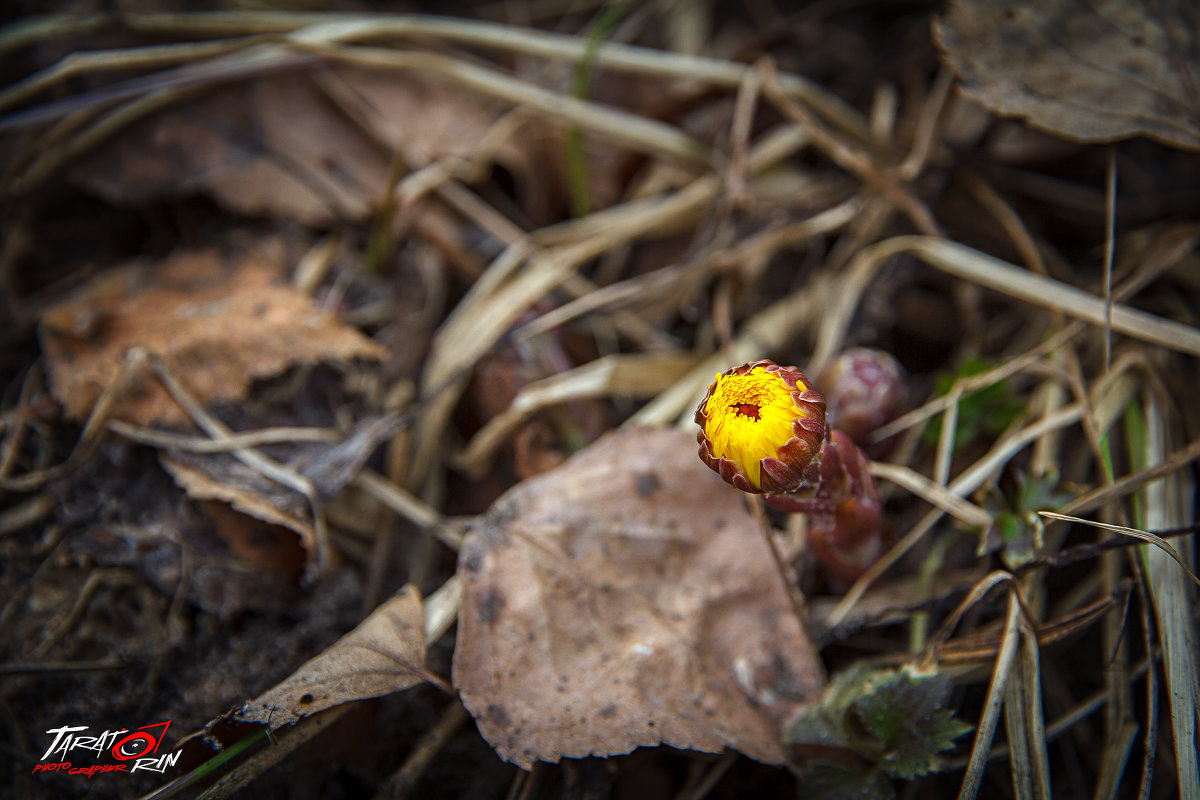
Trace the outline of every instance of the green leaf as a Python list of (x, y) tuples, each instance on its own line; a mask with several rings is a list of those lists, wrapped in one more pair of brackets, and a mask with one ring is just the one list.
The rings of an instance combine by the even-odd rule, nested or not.
[(852, 740), (849, 732), (846, 728), (847, 712), (853, 702), (867, 690), (866, 685), (872, 672), (863, 665), (856, 665), (850, 669), (836, 676), (828, 688), (821, 704), (808, 709), (791, 725), (785, 734), (785, 741), (790, 744), (797, 744), (849, 748)]
[(905, 669), (876, 684), (874, 691), (860, 698), (852, 709), (864, 722), (867, 730), (879, 740), (884, 748), (880, 766), (896, 777), (909, 778), (935, 770), (937, 766), (937, 752), (952, 748), (954, 740), (971, 728), (954, 719), (951, 712), (941, 709), (947, 698), (951, 687), (949, 679), (939, 674), (919, 676)]
[(787, 731), (786, 742), (849, 749), (894, 777), (909, 778), (935, 770), (938, 764), (937, 753), (952, 747), (955, 738), (970, 730), (969, 726), (955, 719), (950, 711), (943, 709), (951, 688), (949, 678), (939, 674), (920, 675), (907, 666), (899, 671), (873, 671), (860, 664), (834, 678), (821, 705), (806, 711)]

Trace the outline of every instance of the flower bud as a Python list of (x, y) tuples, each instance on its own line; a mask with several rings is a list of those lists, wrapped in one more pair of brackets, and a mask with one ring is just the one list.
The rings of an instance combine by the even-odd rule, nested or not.
[(695, 420), (701, 427), (698, 437), (700, 458), (727, 482), (743, 491), (771, 495), (788, 493), (819, 484), (821, 453), (826, 436), (824, 399), (814, 390), (808, 378), (798, 368), (780, 366), (769, 360), (759, 360), (730, 369), (716, 376), (696, 411)]
[(893, 419), (899, 414), (905, 399), (904, 373), (895, 358), (885, 352), (866, 348), (852, 348), (844, 351), (831, 360), (818, 376), (818, 383), (824, 390), (828, 406), (829, 425), (845, 432), (860, 446), (867, 447), (870, 436), (875, 430)]
[(833, 505), (833, 513), (812, 513), (807, 543), (814, 555), (833, 572), (847, 580), (853, 581), (875, 562), (883, 550), (883, 523), (882, 508), (866, 456), (843, 431), (834, 430), (826, 450), (825, 461), (834, 462), (823, 470), (835, 476), (825, 482), (818, 493)]

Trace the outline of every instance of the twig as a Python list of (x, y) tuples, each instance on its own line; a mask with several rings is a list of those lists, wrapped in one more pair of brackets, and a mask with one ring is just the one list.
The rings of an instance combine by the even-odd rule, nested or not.
[[(310, 480), (293, 469), (265, 456), (253, 449), (242, 448), (231, 451), (235, 458), (272, 480), (305, 496), (309, 503), (313, 518), (315, 539), (314, 548), (315, 563), (309, 567), (310, 575), (324, 574), (329, 564), (329, 538), (323, 510), (323, 504), (315, 487)], [(195, 423), (199, 427), (215, 439), (222, 440), (232, 436), (233, 432), (199, 405), (173, 375), (159, 357), (136, 348), (134, 352), (143, 352), (141, 356), (173, 398)]]
[(210, 439), (194, 437), (134, 425), (118, 420), (107, 421), (108, 430), (132, 441), (162, 448), (199, 453), (219, 453), (271, 444), (302, 442), (329, 442), (339, 440), (343, 435), (335, 429), (295, 427), (279, 427), (232, 434), (224, 439)]
[(401, 800), (409, 794), (437, 755), (457, 733), (469, 718), (469, 714), (461, 703), (455, 699), (445, 710), (436, 722), (418, 740), (401, 766), (389, 776), (374, 796), (374, 800)]
[(132, 583), (132, 577), (124, 568), (105, 568), (92, 571), (81, 588), (70, 610), (46, 633), (41, 641), (30, 653), (30, 659), (41, 659), (81, 618), (93, 596), (105, 583), (112, 583), (120, 585)]

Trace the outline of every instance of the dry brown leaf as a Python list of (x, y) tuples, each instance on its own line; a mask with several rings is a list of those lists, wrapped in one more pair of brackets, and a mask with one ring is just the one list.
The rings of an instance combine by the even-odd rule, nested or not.
[[(497, 108), (481, 98), (411, 73), (385, 74), (338, 66), (315, 71), (265, 77), (223, 88), (174, 107), (130, 127), (108, 145), (76, 165), (71, 174), (81, 184), (114, 203), (140, 202), (156, 197), (206, 192), (234, 212), (251, 215), (282, 215), (312, 225), (366, 218), (383, 198), (393, 152), (412, 170), (445, 156), (471, 154), (500, 114)], [(495, 157), (517, 180), (519, 188), (530, 185), (533, 151), (509, 142)]]
[(251, 702), (245, 704), (234, 717), (242, 721), (265, 723), (273, 730), (336, 705), (384, 695), (410, 687), (427, 679), (425, 625), (422, 599), (415, 586), (409, 585), (372, 612), (364, 621), (320, 654), (308, 661), (289, 677)]
[[(201, 404), (241, 399), (253, 380), (277, 375), (294, 364), (383, 356), (383, 349), (354, 329), (316, 308), (310, 299), (287, 284), (281, 276), (281, 255), (273, 247), (225, 261), (214, 251), (181, 252), (158, 264), (137, 262), (110, 270), (84, 286), (74, 299), (49, 309), (42, 317), (40, 333), (49, 368), (52, 390), (71, 418), (83, 419), (119, 370), (127, 350), (136, 346), (159, 355)], [(147, 376), (115, 415), (138, 423), (185, 422), (187, 417), (157, 382)]]
[[(298, 534), (307, 552), (315, 552), (316, 538), (309, 499), (293, 489), (277, 483), (241, 461), (231, 453), (198, 453), (172, 450), (160, 455), (160, 463), (191, 498), (199, 500), (220, 500), (251, 517), (288, 528)], [(310, 481), (320, 499), (329, 501), (355, 478), (378, 445), (398, 430), (396, 417), (382, 416), (363, 419), (339, 442), (305, 442), (264, 446), (259, 450)]]
[(661, 744), (714, 752), (729, 746), (765, 763), (783, 762), (780, 723), (819, 696), (824, 678), (815, 651), (791, 606), (758, 521), (745, 507), (742, 495), (723, 484), (696, 456), (694, 435), (681, 430), (635, 429), (610, 433), (554, 471), (526, 481), (497, 501), (463, 543), (459, 565), (463, 594), (453, 680), (483, 734), (502, 757), (526, 767), (536, 760), (625, 753), (639, 746)]
[[(198, 457), (191, 454), (182, 457), (163, 454), (160, 458), (161, 465), (190, 497), (197, 500), (218, 500), (253, 518), (290, 529), (298, 535), (307, 551), (313, 552), (316, 546), (316, 535), (305, 498), (297, 493), (275, 485), (249, 467), (234, 459), (222, 475), (214, 475)], [(185, 458), (199, 462), (190, 464)]]
[(1076, 141), (1103, 142), (1144, 135), (1180, 148), (1200, 149), (1200, 107), (1197, 15), (1194, 0), (1172, 0), (1151, 4), (1104, 0), (1088, 3), (1059, 0), (1032, 3), (1015, 0), (955, 0), (948, 14), (934, 25), (935, 35), (946, 58), (960, 76), (966, 94), (998, 114), (1023, 118), (1036, 127)]

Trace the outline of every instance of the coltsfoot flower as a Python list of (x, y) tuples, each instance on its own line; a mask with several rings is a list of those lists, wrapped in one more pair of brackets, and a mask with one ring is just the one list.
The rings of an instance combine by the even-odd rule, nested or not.
[(882, 509), (865, 454), (846, 433), (826, 427), (826, 402), (800, 370), (761, 360), (729, 369), (716, 377), (696, 411), (700, 458), (727, 482), (746, 493), (764, 494), (767, 504), (784, 511), (805, 513), (810, 516), (809, 541), (811, 552), (835, 574), (852, 581), (881, 554), (883, 539)]
[(751, 493), (782, 494), (817, 485), (820, 478), (820, 453), (826, 437), (824, 398), (811, 388), (810, 380), (798, 368), (780, 366), (769, 360), (759, 360), (730, 369), (716, 376), (694, 417), (701, 428), (698, 437), (700, 458), (727, 482), (739, 489)]

